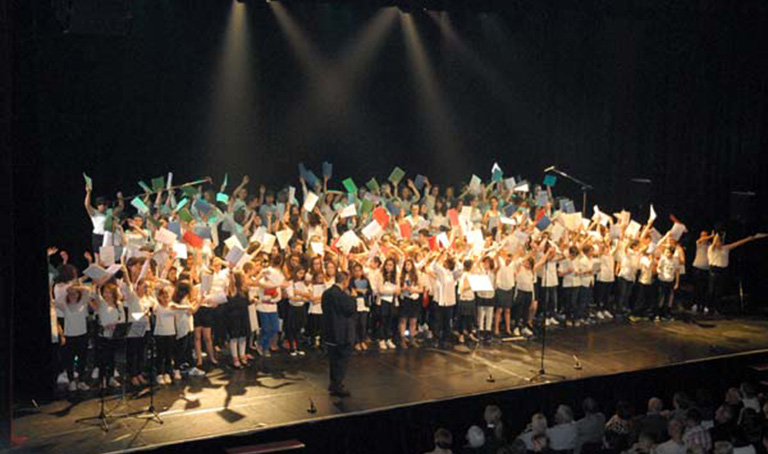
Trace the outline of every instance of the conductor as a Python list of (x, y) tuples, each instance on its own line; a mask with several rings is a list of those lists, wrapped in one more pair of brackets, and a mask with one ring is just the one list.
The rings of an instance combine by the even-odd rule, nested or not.
[(329, 391), (331, 395), (339, 397), (347, 397), (351, 394), (345, 388), (343, 383), (352, 351), (352, 345), (354, 341), (354, 316), (356, 312), (356, 302), (347, 292), (349, 281), (349, 274), (344, 271), (338, 271), (335, 277), (335, 284), (324, 292), (321, 300), (324, 322), (324, 337), (327, 348), (330, 365), (330, 380)]

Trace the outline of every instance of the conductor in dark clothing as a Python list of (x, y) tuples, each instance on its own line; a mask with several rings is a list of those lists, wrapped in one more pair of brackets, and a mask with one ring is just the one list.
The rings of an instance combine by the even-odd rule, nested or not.
[(346, 390), (343, 383), (352, 351), (355, 336), (354, 329), (354, 316), (356, 312), (356, 302), (347, 292), (349, 281), (349, 273), (340, 270), (336, 275), (334, 285), (326, 290), (322, 295), (321, 303), (323, 313), (324, 337), (327, 348), (330, 365), (330, 382), (329, 391), (332, 396), (347, 397), (351, 394)]

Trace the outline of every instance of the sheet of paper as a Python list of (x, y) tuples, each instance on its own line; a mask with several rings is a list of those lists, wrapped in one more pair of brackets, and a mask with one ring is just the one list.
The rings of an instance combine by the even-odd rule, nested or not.
[(314, 209), (319, 198), (316, 194), (312, 192), (308, 192), (304, 202), (303, 208), (305, 211), (312, 212)]
[(654, 221), (657, 217), (657, 215), (653, 206), (653, 204), (650, 205), (649, 219), (649, 223)]
[(468, 277), (469, 284), (473, 292), (484, 292), (493, 291), (494, 289), (489, 276), (482, 274), (469, 274)]
[(472, 175), (469, 185), (469, 189), (471, 193), (475, 194), (479, 194), (481, 192), (482, 188), (481, 189), (482, 180), (476, 175)]
[(201, 275), (201, 291), (203, 295), (207, 295), (210, 291), (212, 287), (213, 277), (211, 274), (206, 273)]
[(99, 253), (102, 265), (106, 266), (110, 266), (115, 264), (115, 249), (113, 245), (101, 246)]
[(293, 235), (293, 231), (287, 228), (276, 233), (277, 240), (281, 249), (286, 249), (290, 240)]
[(340, 213), (340, 217), (343, 218), (355, 216), (357, 215), (357, 212), (355, 204), (348, 204)]
[(311, 251), (312, 249), (313, 254), (322, 256), (324, 254), (324, 250), (323, 243), (314, 241), (310, 243)]
[(516, 184), (515, 178), (511, 177), (504, 180), (504, 184), (507, 190), (511, 191), (515, 188)]
[(171, 246), (175, 243), (177, 239), (177, 235), (171, 231), (165, 228), (161, 227), (155, 234), (154, 238), (156, 242), (170, 246)]
[(85, 182), (85, 184), (88, 189), (92, 189), (93, 188), (92, 179), (84, 172), (83, 171), (83, 175)]
[(516, 223), (514, 219), (509, 217), (503, 216), (502, 216), (499, 218), (501, 223), (505, 225), (516, 225)]
[(90, 266), (83, 271), (83, 274), (93, 280), (96, 281), (100, 280), (104, 278), (108, 275), (107, 271), (103, 268), (95, 264), (91, 264)]
[(246, 245), (242, 245), (237, 235), (232, 235), (226, 239), (224, 243), (229, 249), (237, 248), (244, 249)]
[(294, 204), (295, 202), (295, 200), (296, 188), (292, 186), (289, 186), (288, 191), (288, 202)]
[(631, 220), (628, 226), (625, 231), (625, 235), (633, 237), (637, 236), (642, 226), (637, 222), (633, 220)]
[(271, 252), (276, 241), (276, 237), (273, 235), (268, 233), (264, 235), (263, 240), (261, 244), (260, 249), (262, 252), (271, 253)]
[(528, 183), (522, 183), (524, 184), (519, 184), (514, 187), (514, 191), (517, 192), (529, 192), (529, 187)]
[(347, 230), (339, 239), (336, 245), (338, 249), (342, 251), (345, 255), (349, 253), (352, 248), (356, 246), (360, 243), (360, 238), (351, 230)]
[(235, 246), (231, 248), (225, 258), (226, 261), (233, 266), (237, 265), (242, 257), (246, 253), (243, 249), (235, 245)]
[(381, 224), (377, 220), (373, 220), (363, 228), (362, 233), (366, 238), (370, 240), (379, 236), (383, 231)]
[(131, 205), (135, 207), (139, 213), (143, 214), (147, 214), (149, 212), (149, 208), (147, 206), (141, 198), (137, 196), (132, 199), (131, 204)]
[(565, 232), (565, 228), (559, 223), (555, 223), (552, 228), (551, 233), (551, 239), (556, 242), (558, 242), (561, 238), (564, 232)]
[(267, 228), (263, 226), (259, 226), (254, 232), (249, 241), (252, 242), (262, 243), (265, 235), (267, 234)]
[(436, 240), (439, 247), (445, 248), (449, 248), (450, 246), (450, 240), (446, 232), (442, 232), (436, 236)]
[(471, 219), (473, 208), (470, 206), (463, 206), (461, 212), (459, 216), (460, 220), (462, 218), (467, 219)]
[(563, 222), (564, 226), (569, 230), (578, 230), (582, 225), (581, 221), (582, 217), (580, 212), (576, 212), (574, 213), (566, 213), (561, 215)]
[(177, 242), (173, 244), (173, 249), (176, 253), (176, 258), (186, 260), (188, 257), (188, 252), (187, 245), (181, 242)]
[(685, 225), (681, 223), (675, 223), (671, 229), (670, 230), (669, 235), (677, 241), (679, 241), (682, 235), (686, 232), (687, 232), (687, 229)]

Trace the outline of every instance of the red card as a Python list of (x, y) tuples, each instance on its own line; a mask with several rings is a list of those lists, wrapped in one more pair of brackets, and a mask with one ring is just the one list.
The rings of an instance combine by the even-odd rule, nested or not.
[(437, 236), (430, 236), (428, 242), (429, 240), (429, 249), (432, 251), (434, 251), (438, 249), (438, 243), (436, 237)]
[(406, 239), (410, 239), (412, 234), (412, 228), (409, 222), (405, 221), (404, 221), (399, 224), (399, 225), (401, 236)]
[(459, 224), (459, 218), (458, 213), (455, 208), (453, 208), (448, 211), (448, 215), (450, 220), (450, 224), (453, 226), (458, 226)]
[(538, 223), (545, 214), (546, 213), (545, 209), (541, 208), (542, 209), (539, 209), (536, 215), (535, 222), (533, 223)]
[(381, 228), (386, 228), (389, 220), (389, 216), (386, 210), (382, 207), (377, 207), (372, 213), (372, 217), (383, 227)]
[(201, 248), (203, 245), (203, 240), (201, 237), (190, 231), (186, 231), (182, 237), (183, 241), (189, 245), (195, 248)]

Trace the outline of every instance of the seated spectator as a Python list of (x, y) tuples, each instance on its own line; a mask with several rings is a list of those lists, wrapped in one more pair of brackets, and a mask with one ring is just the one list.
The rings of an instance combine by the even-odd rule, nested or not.
[(451, 432), (444, 428), (440, 428), (435, 432), (434, 437), (434, 442), (435, 446), (434, 450), (425, 454), (452, 454), (451, 447), (453, 441)]
[(673, 397), (673, 405), (674, 409), (670, 417), (672, 419), (678, 419), (684, 422), (687, 416), (687, 411), (692, 407), (692, 403), (690, 399), (686, 393), (682, 392), (676, 392)]
[(742, 448), (748, 445), (756, 446), (761, 443), (762, 425), (763, 421), (761, 415), (751, 408), (745, 408), (742, 412), (742, 418), (738, 425), (738, 429), (732, 441), (733, 441), (734, 449)]
[(662, 415), (663, 407), (663, 401), (656, 397), (649, 399), (647, 413), (638, 417), (635, 422), (637, 432), (649, 434), (653, 438), (655, 445), (667, 440), (668, 423), (668, 419)]
[(580, 454), (582, 448), (585, 444), (596, 443), (600, 443), (604, 434), (605, 426), (605, 417), (603, 413), (598, 410), (597, 402), (593, 399), (588, 397), (582, 402), (582, 406), (585, 416), (576, 422), (577, 437), (574, 452), (576, 454)]
[(703, 426), (708, 429), (713, 425), (714, 415), (716, 408), (712, 394), (707, 388), (699, 388), (696, 393), (696, 398), (695, 407), (699, 409), (702, 415)]
[(684, 424), (678, 420), (674, 419), (670, 421), (669, 420), (667, 432), (669, 436), (669, 440), (657, 445), (653, 451), (653, 454), (686, 454), (687, 448), (683, 440), (683, 436)]
[(719, 441), (714, 444), (713, 454), (734, 454), (734, 448), (730, 442), (724, 441)]
[(624, 454), (651, 454), (656, 443), (651, 435), (647, 433), (641, 433), (638, 438), (638, 442), (633, 445), (628, 450), (624, 451)]
[(530, 451), (533, 453), (546, 454), (552, 452), (549, 446), (549, 441), (548, 437), (544, 434), (538, 434), (533, 437), (532, 441), (533, 449)]
[(725, 403), (733, 407), (734, 412), (732, 413), (738, 418), (739, 414), (740, 416), (741, 411), (744, 407), (740, 390), (732, 387), (728, 389), (725, 395)]
[(506, 428), (502, 420), (502, 413), (500, 408), (495, 405), (487, 405), (484, 412), (484, 417), (486, 424), (485, 433), (486, 443), (491, 453), (495, 453), (497, 449), (505, 445), (507, 440), (506, 432)]
[(612, 418), (607, 422), (605, 427), (606, 437), (610, 432), (610, 441), (617, 437), (624, 440), (612, 442), (612, 446), (621, 446), (621, 451), (628, 449), (631, 444), (634, 433), (634, 428), (633, 415), (634, 411), (632, 406), (629, 402), (623, 401), (619, 401), (616, 406), (616, 412)]
[(744, 408), (753, 408), (757, 413), (761, 411), (760, 403), (756, 395), (755, 387), (749, 383), (745, 382), (740, 385), (740, 390), (742, 397), (741, 401)]
[(517, 438), (524, 442), (527, 451), (533, 451), (533, 445), (532, 440), (535, 435), (540, 434), (546, 434), (548, 429), (548, 424), (545, 414), (537, 413), (531, 417), (531, 422), (525, 432)]
[(484, 454), (488, 452), (485, 446), (485, 432), (478, 426), (474, 425), (469, 428), (466, 435), (467, 443), (462, 450), (462, 453), (469, 454)]
[(554, 417), (556, 424), (547, 431), (547, 435), (549, 439), (549, 445), (552, 450), (557, 452), (564, 451), (572, 451), (575, 449), (577, 433), (576, 425), (573, 419), (573, 412), (569, 406), (564, 405), (560, 405), (557, 410)]
[(735, 435), (737, 428), (733, 407), (724, 403), (715, 412), (714, 426), (710, 429), (710, 435), (713, 441), (731, 441)]
[(629, 448), (629, 437), (613, 431), (606, 430), (603, 439), (603, 448), (600, 452), (603, 454), (618, 454)]
[(701, 426), (701, 415), (698, 409), (689, 409), (686, 415), (686, 429), (683, 436), (683, 440), (687, 448), (690, 448), (698, 446), (705, 452), (709, 451), (712, 446), (712, 441), (709, 432)]

